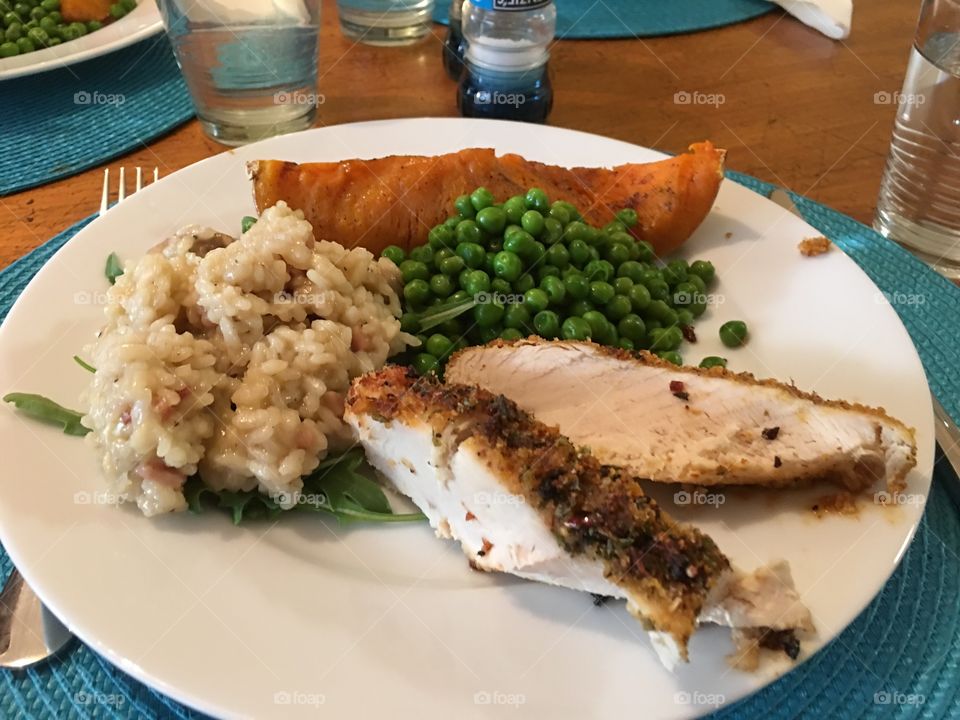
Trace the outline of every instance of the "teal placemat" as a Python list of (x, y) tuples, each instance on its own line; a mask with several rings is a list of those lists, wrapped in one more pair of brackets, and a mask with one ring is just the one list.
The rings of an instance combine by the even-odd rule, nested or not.
[(69, 176), (136, 149), (191, 118), (195, 112), (165, 34), (160, 34), (108, 55), (41, 74), (0, 81), (0, 191), (1, 196)]
[[(872, 604), (830, 645), (805, 664), (757, 694), (716, 713), (715, 720), (819, 718), (960, 718), (960, 515), (943, 489), (945, 483), (959, 482), (946, 463), (938, 458), (931, 497), (916, 537), (895, 574)], [(807, 219), (859, 263), (885, 293), (922, 294), (924, 302), (896, 306), (920, 353), (934, 390), (954, 417), (960, 416), (960, 376), (954, 370), (960, 363), (960, 291), (904, 251), (853, 220), (813, 201), (796, 198)], [(199, 718), (203, 717), (141, 684), (108, 664), (84, 645), (76, 641), (56, 658), (31, 670), (0, 672), (0, 718)], [(50, 256), (91, 219), (75, 225), (0, 273), (0, 318), (5, 317), (13, 300)], [(731, 173), (732, 178), (766, 195), (772, 187), (743, 175)], [(0, 550), (0, 572), (10, 572), (10, 560)]]
[[(777, 6), (762, 0), (555, 0), (558, 14), (556, 37), (570, 39), (627, 38), (666, 35), (703, 30), (731, 24), (753, 18), (773, 10)], [(434, 12), (434, 21), (446, 24), (448, 20), (449, 0), (437, 0)]]

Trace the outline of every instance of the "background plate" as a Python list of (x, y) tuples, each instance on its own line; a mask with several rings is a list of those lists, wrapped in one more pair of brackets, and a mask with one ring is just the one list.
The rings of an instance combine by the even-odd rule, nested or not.
[[(47, 603), (82, 639), (124, 670), (196, 708), (226, 716), (308, 716), (317, 712), (423, 718), (488, 716), (518, 706), (529, 716), (608, 717), (643, 709), (646, 718), (698, 715), (760, 687), (771, 679), (729, 671), (723, 657), (731, 650), (726, 631), (708, 627), (691, 642), (692, 663), (672, 676), (661, 668), (639, 627), (617, 602), (595, 609), (587, 595), (469, 571), (458, 548), (435, 539), (427, 527), (344, 527), (310, 517), (236, 529), (221, 515), (144, 518), (97, 502), (102, 483), (94, 459), (82, 442), (0, 411), (0, 447), (8, 467), (0, 480), (0, 535), (13, 560)], [(874, 284), (840, 251), (811, 261), (798, 255), (796, 243), (817, 233), (801, 220), (737, 184), (726, 182), (713, 211), (683, 253), (713, 260), (720, 276), (714, 305), (698, 326), (699, 342), (687, 359), (726, 353), (733, 368), (789, 380), (827, 396), (880, 405), (917, 428), (921, 458), (905, 492), (916, 501), (893, 508), (865, 507), (858, 517), (815, 519), (808, 509), (819, 493), (729, 494), (722, 507), (676, 508), (677, 515), (694, 518), (744, 568), (785, 557), (819, 630), (818, 645), (830, 640), (856, 616), (889, 577), (915, 530), (929, 485), (933, 443), (930, 404), (921, 364), (905, 330)], [(203, 161), (147, 188), (83, 230), (38, 273), (0, 329), (0, 391), (41, 392), (75, 407), (86, 377), (71, 359), (97, 332), (106, 285), (103, 260), (111, 250), (132, 258), (184, 223), (209, 224), (233, 233), (253, 206), (243, 164), (247, 159), (330, 160), (401, 153), (437, 153), (484, 145), (557, 164), (606, 165), (654, 160), (661, 155), (637, 146), (563, 129), (501, 122), (425, 119), (335, 126), (270, 140)], [(746, 318), (754, 335), (748, 347), (724, 351), (715, 336), (721, 322)]]

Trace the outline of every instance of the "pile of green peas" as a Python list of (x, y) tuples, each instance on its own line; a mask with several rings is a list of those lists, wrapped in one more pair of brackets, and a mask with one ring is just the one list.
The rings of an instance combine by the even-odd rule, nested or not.
[[(685, 338), (684, 330), (706, 311), (706, 292), (715, 280), (715, 268), (708, 260), (658, 262), (652, 246), (629, 233), (638, 222), (635, 210), (623, 209), (602, 229), (588, 225), (572, 203), (550, 200), (544, 190), (534, 187), (499, 204), (488, 190), (482, 187), (455, 199), (456, 214), (430, 230), (427, 243), (406, 253), (398, 246), (387, 247), (382, 254), (398, 266), (404, 279), (402, 330), (417, 335), (422, 344), (406, 358), (420, 374), (439, 370), (450, 353), (468, 345), (482, 344), (496, 339), (515, 340), (535, 334), (548, 339), (588, 340), (625, 349), (646, 349), (675, 364), (683, 363), (679, 350)], [(464, 305), (466, 311), (426, 331), (420, 323), (433, 307)], [(726, 363), (722, 358), (707, 358), (714, 365)]]
[[(0, 58), (10, 57), (57, 45), (80, 37), (103, 27), (103, 23), (98, 20), (83, 22), (65, 22), (60, 12), (60, 0), (0, 0)], [(110, 19), (119, 19), (136, 7), (136, 0), (120, 0), (111, 5), (109, 11)]]

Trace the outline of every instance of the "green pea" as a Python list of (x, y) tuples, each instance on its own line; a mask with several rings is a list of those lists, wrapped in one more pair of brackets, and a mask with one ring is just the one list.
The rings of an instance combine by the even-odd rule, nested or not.
[(16, 22), (9, 25), (4, 32), (4, 39), (9, 42), (17, 42), (23, 35), (23, 27), (21, 23)]
[(482, 230), (492, 235), (499, 235), (503, 233), (507, 223), (507, 216), (504, 210), (498, 207), (490, 206), (479, 210), (476, 216), (476, 222)]
[(435, 249), (439, 249), (443, 247), (453, 247), (456, 243), (456, 236), (454, 231), (444, 224), (440, 224), (431, 229), (428, 234), (428, 242), (430, 246)]
[(521, 225), (523, 229), (531, 235), (536, 238), (542, 234), (545, 228), (544, 218), (542, 214), (536, 210), (528, 210), (523, 215), (521, 219)]
[(438, 331), (450, 338), (455, 347), (456, 345), (455, 340), (461, 337), (462, 331), (461, 323), (457, 318), (453, 318), (442, 323), (437, 327)]
[(612, 300), (615, 295), (614, 287), (605, 281), (594, 281), (590, 283), (588, 295), (589, 299), (594, 303), (598, 305), (605, 305)]
[(20, 51), (17, 42), (6, 42), (0, 43), (0, 57), (10, 57), (18, 55)]
[(664, 360), (678, 366), (683, 366), (683, 361), (682, 356), (677, 351), (661, 351), (654, 353), (659, 357)]
[(481, 344), (485, 344), (492, 341), (500, 338), (500, 333), (502, 332), (503, 328), (498, 325), (494, 325), (489, 327), (477, 327), (476, 336)]
[(743, 321), (735, 320), (724, 323), (719, 330), (719, 334), (721, 341), (725, 346), (733, 348), (741, 346), (745, 344), (748, 336), (748, 330), (746, 325)]
[(525, 195), (525, 203), (528, 210), (537, 210), (544, 216), (549, 212), (550, 206), (547, 194), (540, 188), (530, 188)]
[(454, 291), (454, 283), (448, 275), (442, 274), (438, 274), (431, 277), (429, 282), (431, 291), (437, 296), (443, 298), (449, 297)]
[(562, 305), (566, 298), (566, 291), (564, 281), (556, 276), (547, 276), (541, 281), (540, 286), (547, 294), (551, 305)]
[(491, 206), (494, 204), (494, 198), (491, 192), (484, 187), (479, 187), (473, 191), (470, 196), (470, 201), (472, 206), (477, 213), (482, 210)]
[(31, 9), (29, 14), (30, 18), (39, 21), (46, 16), (46, 11), (41, 7), (35, 7)]
[(461, 222), (463, 218), (459, 216), (451, 217), (444, 221), (443, 225), (451, 229), (451, 230), (455, 230), (456, 226)]
[(17, 40), (17, 45), (21, 53), (25, 53), (34, 51), (36, 49), (34, 43), (30, 39), (25, 37), (21, 37), (21, 38)]
[(538, 267), (536, 273), (538, 282), (542, 283), (545, 278), (552, 277), (560, 278), (562, 272), (556, 266), (548, 265), (543, 265)]
[(548, 217), (544, 219), (544, 231), (541, 237), (544, 242), (549, 245), (554, 245), (563, 239), (564, 235), (564, 227), (554, 218)]
[(616, 294), (621, 295), (628, 296), (630, 289), (634, 286), (634, 282), (628, 277), (618, 277), (612, 282)]
[(646, 311), (646, 316), (657, 320), (665, 327), (669, 327), (677, 324), (678, 318), (676, 312), (662, 300), (656, 299), (651, 301)]
[(455, 234), (457, 243), (468, 243), (481, 244), (483, 239), (483, 235), (476, 221), (472, 219), (464, 219), (456, 226)]
[(399, 266), (404, 283), (408, 283), (414, 279), (418, 279), (426, 281), (430, 278), (431, 274), (429, 269), (425, 263), (415, 260), (409, 259), (401, 262)]
[(629, 246), (635, 244), (634, 238), (629, 233), (623, 232), (616, 232), (608, 235), (608, 243), (612, 245), (620, 245)]
[(385, 257), (398, 266), (405, 260), (405, 254), (403, 249), (396, 245), (392, 245), (385, 248), (381, 254), (383, 258)]
[(404, 298), (410, 303), (414, 305), (421, 305), (427, 302), (431, 297), (431, 290), (429, 285), (425, 280), (417, 278), (407, 282), (403, 290)]
[(653, 318), (646, 317), (644, 320), (648, 334), (652, 332), (653, 330), (662, 328), (663, 326), (661, 322)]
[(571, 222), (572, 219), (568, 210), (562, 203), (554, 202), (549, 209), (549, 216), (560, 222), (564, 226)]
[(549, 304), (549, 296), (543, 289), (537, 288), (533, 288), (524, 293), (524, 303), (530, 312), (535, 314), (545, 310)]
[(525, 200), (523, 196), (516, 195), (504, 202), (503, 208), (507, 218), (507, 222), (513, 225), (520, 225), (522, 217), (526, 210)]
[(616, 326), (606, 320), (600, 331), (593, 336), (593, 340), (601, 344), (613, 346), (617, 345), (619, 339), (619, 335)]
[(512, 287), (510, 283), (499, 277), (494, 277), (491, 281), (491, 292), (494, 293), (504, 294), (504, 295), (512, 293)]
[(451, 304), (461, 303), (472, 299), (470, 295), (464, 290), (458, 290), (451, 295), (447, 300), (448, 303)]
[(649, 242), (641, 240), (636, 243), (636, 245), (639, 251), (639, 256), (637, 259), (642, 262), (652, 262), (656, 256), (653, 247)]
[(663, 278), (669, 285), (673, 286), (686, 281), (688, 274), (688, 264), (685, 260), (677, 259), (667, 263), (663, 270)]
[(588, 322), (580, 317), (569, 317), (562, 322), (560, 334), (562, 338), (570, 340), (590, 340), (592, 336), (592, 331)]
[(27, 37), (37, 45), (45, 46), (50, 42), (50, 38), (47, 32), (41, 28), (37, 27), (27, 30)]
[(541, 242), (535, 240), (531, 248), (531, 260), (534, 262), (538, 262), (542, 259), (546, 252), (546, 246)]
[(419, 332), (420, 328), (420, 321), (418, 316), (414, 313), (406, 312), (401, 316), (400, 323), (401, 330), (406, 333), (415, 334)]
[(633, 351), (636, 347), (634, 341), (624, 337), (620, 337), (617, 343), (617, 347), (623, 349)]
[(623, 295), (616, 295), (604, 306), (603, 310), (607, 317), (613, 322), (617, 322), (631, 313), (632, 305), (630, 299)]
[(409, 255), (410, 260), (420, 262), (428, 266), (433, 262), (433, 251), (428, 245), (424, 245), (413, 248), (410, 252)]
[(570, 265), (570, 253), (563, 243), (558, 243), (551, 246), (546, 250), (545, 257), (546, 262), (562, 270)]
[(521, 229), (504, 238), (503, 249), (511, 252), (524, 259), (531, 259), (536, 252), (536, 242), (532, 236), (524, 230)]
[(695, 260), (690, 266), (689, 270), (690, 274), (697, 276), (708, 286), (711, 284), (715, 277), (715, 269), (713, 265), (710, 261), (700, 260)]
[(525, 337), (523, 333), (520, 330), (512, 328), (506, 328), (500, 333), (499, 337), (504, 340), (510, 342), (522, 339)]
[(7, 11), (3, 13), (2, 21), (4, 27), (9, 27), (16, 23), (21, 23), (22, 19), (20, 15), (13, 11)]
[(698, 367), (705, 368), (720, 367), (727, 368), (727, 359), (717, 356), (709, 356), (702, 359)]
[(523, 265), (518, 255), (510, 251), (505, 250), (496, 254), (493, 261), (493, 268), (496, 276), (510, 282), (514, 282), (519, 278), (523, 271)]
[(584, 273), (589, 279), (597, 281), (608, 282), (614, 278), (615, 274), (614, 266), (607, 260), (596, 259), (588, 262), (584, 268)]
[(623, 244), (612, 244), (605, 250), (604, 255), (605, 259), (610, 262), (615, 266), (618, 266), (630, 260), (630, 251), (629, 247)]
[(604, 334), (608, 321), (602, 313), (596, 310), (591, 310), (581, 314), (582, 319), (588, 323), (591, 329), (591, 336), (595, 339)]
[(511, 304), (506, 309), (503, 319), (503, 325), (507, 328), (513, 328), (525, 331), (529, 331), (531, 320), (531, 314), (525, 306), (520, 304)]
[(660, 279), (646, 284), (652, 298), (655, 300), (667, 301), (670, 297), (670, 287), (664, 280)]
[(584, 275), (571, 275), (564, 280), (565, 287), (567, 295), (574, 300), (582, 300), (588, 297), (590, 288), (590, 282)]
[(564, 237), (567, 242), (570, 243), (577, 240), (580, 240), (587, 243), (590, 236), (589, 228), (585, 223), (578, 221), (573, 221), (568, 224), (564, 230)]
[(438, 358), (428, 353), (423, 352), (415, 355), (412, 364), (414, 370), (418, 375), (423, 376), (437, 371), (439, 364)]
[(76, 40), (79, 36), (75, 29), (69, 26), (65, 26), (63, 27), (59, 27), (56, 31), (60, 38), (52, 37), (48, 43), (48, 45), (52, 45), (56, 39), (60, 39), (66, 41)]
[(91, 20), (87, 22), (87, 28), (89, 32), (94, 32), (98, 30), (102, 29), (103, 25), (99, 20)]
[(465, 277), (461, 284), (462, 289), (466, 291), (471, 296), (489, 292), (491, 288), (491, 283), (489, 275), (484, 270), (471, 270)]
[(652, 301), (650, 292), (644, 284), (635, 284), (630, 289), (627, 294), (634, 312), (640, 312), (646, 310)]
[(453, 348), (453, 344), (449, 338), (442, 334), (437, 333), (430, 336), (425, 343), (426, 352), (437, 358), (442, 358), (448, 355)]
[(683, 340), (682, 332), (677, 325), (663, 328), (650, 331), (651, 345), (651, 350), (675, 350), (679, 347)]
[(596, 310), (596, 306), (584, 298), (580, 300), (576, 300), (570, 304), (567, 310), (569, 315), (582, 317), (585, 313)]
[(472, 204), (471, 199), (469, 195), (461, 195), (454, 201), (454, 206), (460, 216), (461, 219), (471, 219), (475, 217), (476, 211)]
[(486, 251), (484, 264), (482, 268), (485, 272), (492, 277), (495, 275), (494, 262), (497, 252), (491, 251)]
[(619, 232), (619, 233), (626, 232), (627, 228), (625, 224), (618, 220), (614, 220), (609, 223), (603, 228), (603, 232), (608, 236)]
[(543, 310), (534, 315), (533, 320), (533, 325), (537, 334), (547, 339), (552, 339), (558, 336), (560, 331), (560, 321), (558, 316), (555, 312), (548, 310)]
[(616, 219), (628, 228), (632, 228), (636, 226), (638, 222), (638, 218), (636, 210), (629, 208), (624, 208), (616, 213)]
[[(72, 22), (69, 26), (75, 34), (79, 37), (81, 37), (87, 34), (87, 28), (85, 24), (81, 22)], [(41, 27), (43, 26), (41, 19)]]
[(482, 246), (477, 243), (471, 242), (463, 242), (458, 244), (455, 251), (458, 256), (462, 258), (465, 264), (468, 268), (475, 269), (482, 267), (486, 261), (486, 252)]
[(571, 221), (577, 221), (582, 220), (581, 212), (571, 203), (567, 201), (560, 200), (553, 203), (551, 207), (556, 206), (566, 209)]
[(680, 307), (687, 307), (694, 303), (697, 299), (697, 289), (693, 284), (686, 282), (682, 282), (677, 284), (672, 295), (672, 301), (675, 306)]
[(678, 325), (682, 327), (692, 325), (694, 321), (694, 315), (686, 308), (676, 309), (678, 320)]
[(50, 12), (55, 11), (60, 9), (60, 0), (41, 0), (40, 5), (45, 11)]
[[(63, 22), (63, 19), (61, 14), (57, 9), (48, 13), (47, 17), (53, 20), (59, 24)], [(96, 23), (99, 27), (94, 29), (101, 29), (103, 24), (98, 21), (91, 21), (92, 23)], [(90, 29), (90, 23), (87, 23), (87, 29), (92, 32), (93, 30)]]
[(578, 267), (584, 267), (590, 260), (590, 248), (583, 239), (576, 239), (571, 241), (568, 246), (571, 262)]
[(619, 334), (622, 338), (626, 338), (636, 343), (642, 342), (646, 335), (646, 327), (642, 319), (637, 315), (633, 313), (629, 313), (620, 319), (617, 326)]
[(23, 2), (19, 2), (13, 5), (14, 12), (21, 18), (25, 20), (29, 18), (30, 14), (31, 6), (28, 4)]
[(445, 258), (438, 263), (438, 269), (441, 273), (452, 276), (456, 276), (464, 269), (465, 265), (463, 258), (459, 256), (455, 255), (451, 257)]
[[(490, 302), (475, 306), (473, 310), (474, 319), (479, 328), (491, 328), (498, 325), (501, 321), (505, 313), (505, 308), (503, 304), (496, 302)], [(498, 329), (497, 334), (500, 334)]]
[(526, 273), (513, 283), (513, 289), (516, 293), (521, 294), (525, 293), (536, 286), (536, 282), (532, 274)]

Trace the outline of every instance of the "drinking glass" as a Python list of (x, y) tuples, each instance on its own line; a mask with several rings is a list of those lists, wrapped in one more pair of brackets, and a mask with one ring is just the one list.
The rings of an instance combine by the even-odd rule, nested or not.
[(318, 40), (321, 0), (158, 0), (164, 23), (204, 131), (215, 140), (228, 145), (239, 145), (274, 135), (301, 130), (311, 126), (316, 118), (317, 106), (324, 99), (316, 92)]
[(890, 152), (881, 186), (874, 226), (881, 234), (902, 244), (940, 272), (953, 279), (960, 279), (960, 0), (924, 0), (902, 90), (899, 94), (877, 93), (878, 102), (896, 102), (898, 106)]
[(366, 44), (381, 46), (396, 46), (412, 44), (426, 36), (430, 30), (435, 0), (337, 0), (340, 23), (343, 34), (347, 37)]

